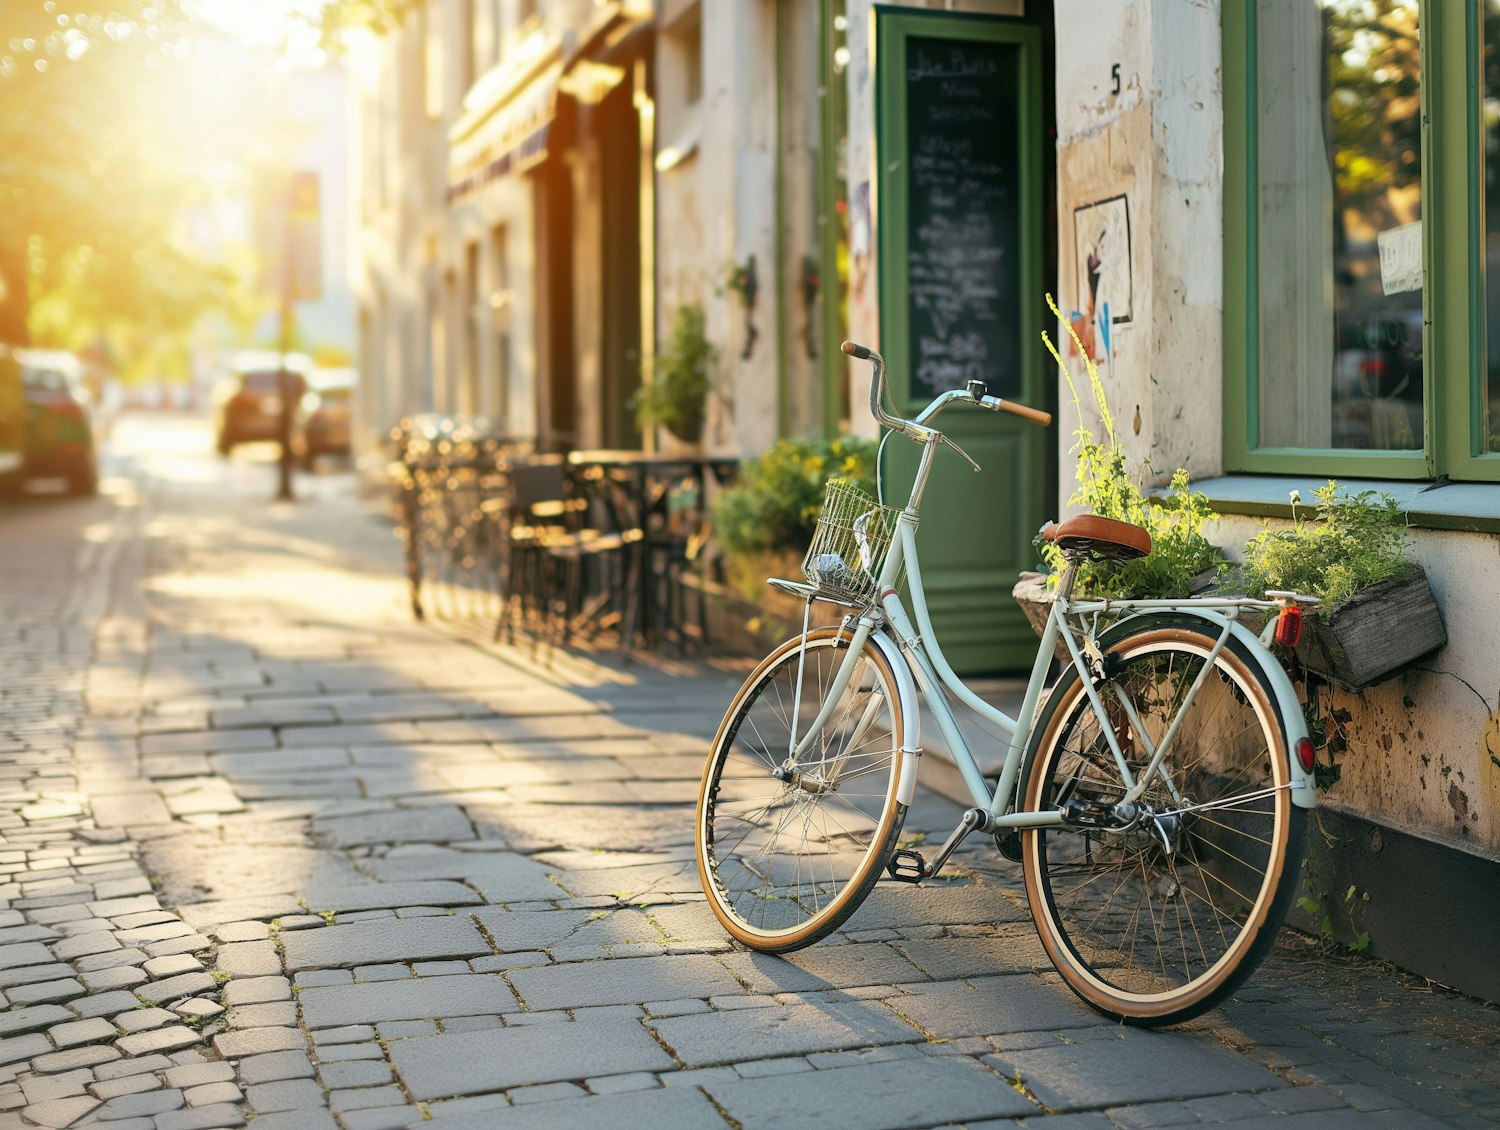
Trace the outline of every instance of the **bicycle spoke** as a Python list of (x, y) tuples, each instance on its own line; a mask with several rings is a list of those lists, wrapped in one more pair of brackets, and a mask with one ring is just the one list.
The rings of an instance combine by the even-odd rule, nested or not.
[[(1113, 725), (1128, 767), (1139, 776), (1159, 752), (1162, 764), (1137, 795), (1145, 813), (1115, 829), (1038, 832), (1029, 846), (1028, 890), (1038, 877), (1047, 909), (1044, 930), (1067, 940), (1080, 965), (1058, 964), (1069, 984), (1095, 1006), (1129, 1018), (1137, 1007), (1132, 999), (1180, 1002), (1184, 1016), (1194, 1014), (1237, 982), (1265, 950), (1266, 904), (1288, 881), (1277, 860), (1286, 851), (1289, 769), (1264, 697), (1257, 698), (1247, 668), (1228, 645), (1210, 662), (1211, 630), (1184, 647), (1184, 628), (1131, 652), (1125, 643), (1112, 662), (1106, 718), (1096, 715), (1080, 688), (1070, 692), (1066, 716), (1054, 721), (1051, 751), (1034, 763), (1027, 795), (1045, 809), (1073, 799), (1107, 809), (1125, 794), (1103, 726)], [(1229, 963), (1231, 974), (1209, 976)]]
[[(790, 646), (741, 695), (737, 720), (721, 729), (738, 735), (731, 748), (718, 753), (706, 776), (700, 839), (712, 908), (738, 938), (757, 948), (786, 949), (821, 936), (845, 918), (879, 873), (878, 865), (899, 824), (894, 798), (898, 729), (889, 677), (872, 650), (854, 658), (852, 675), (837, 700), (826, 704), (827, 717), (818, 733), (811, 733), (838, 670), (848, 658), (847, 644), (814, 633), (804, 647)], [(785, 783), (773, 776), (793, 742), (791, 725), (794, 714), (806, 749)], [(800, 702), (795, 693), (798, 661), (804, 664)]]

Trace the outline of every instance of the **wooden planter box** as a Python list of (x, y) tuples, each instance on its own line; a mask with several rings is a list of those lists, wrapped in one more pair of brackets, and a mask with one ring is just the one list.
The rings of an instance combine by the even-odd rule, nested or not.
[(1389, 678), (1418, 659), (1447, 644), (1446, 631), (1424, 570), (1414, 566), (1406, 576), (1369, 587), (1330, 609), (1304, 615), (1302, 636), (1292, 654), (1299, 665), (1346, 691), (1357, 691)]
[[(1047, 585), (1045, 574), (1031, 571), (1023, 571), (1012, 590), (1012, 596), (1025, 615), (1033, 630), (1039, 638), (1045, 630), (1053, 594)], [(1069, 659), (1065, 643), (1059, 638), (1054, 651), (1055, 658), (1065, 662)]]
[[(1333, 608), (1304, 614), (1302, 638), (1291, 654), (1298, 665), (1342, 689), (1355, 692), (1390, 677), (1422, 657), (1447, 644), (1446, 631), (1424, 571), (1415, 566), (1406, 576), (1369, 587)], [(1050, 598), (1043, 574), (1025, 572), (1013, 589), (1013, 595), (1039, 637), (1045, 626)], [(1266, 622), (1259, 613), (1247, 613), (1239, 619), (1257, 635)], [(1057, 658), (1066, 659), (1066, 651), (1059, 642)]]

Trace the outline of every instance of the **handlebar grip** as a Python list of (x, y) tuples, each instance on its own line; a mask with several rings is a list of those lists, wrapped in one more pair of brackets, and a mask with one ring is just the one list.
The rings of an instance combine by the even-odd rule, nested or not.
[(867, 347), (862, 346), (847, 340), (842, 343), (841, 348), (842, 352), (846, 354), (862, 360), (868, 360), (873, 356), (873, 351)]
[(999, 406), (999, 410), (1018, 416), (1043, 426), (1047, 426), (1052, 423), (1052, 414), (1013, 401), (1003, 400)]

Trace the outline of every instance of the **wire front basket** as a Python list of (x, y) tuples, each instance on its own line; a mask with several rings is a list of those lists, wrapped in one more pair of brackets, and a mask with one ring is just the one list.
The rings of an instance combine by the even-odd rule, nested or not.
[(846, 482), (829, 482), (811, 546), (803, 562), (803, 571), (808, 582), (817, 587), (822, 595), (861, 606), (872, 604), (875, 600), (879, 572), (901, 511), (880, 504), (864, 492)]

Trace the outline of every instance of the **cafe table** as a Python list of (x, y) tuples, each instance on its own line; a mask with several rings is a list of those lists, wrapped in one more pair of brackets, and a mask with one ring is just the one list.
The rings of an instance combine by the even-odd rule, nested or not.
[[(632, 514), (619, 516), (622, 523), (635, 524), (643, 531), (646, 557), (645, 568), (640, 569), (640, 620), (648, 647), (657, 643), (662, 630), (682, 640), (682, 625), (673, 621), (681, 571), (696, 558), (707, 532), (707, 500), (710, 481), (719, 488), (733, 480), (740, 462), (738, 458), (697, 453), (668, 454), (616, 449), (594, 449), (569, 452), (568, 463), (581, 472), (593, 471), (610, 477), (627, 499)], [(700, 634), (703, 629), (700, 604)]]

